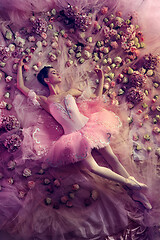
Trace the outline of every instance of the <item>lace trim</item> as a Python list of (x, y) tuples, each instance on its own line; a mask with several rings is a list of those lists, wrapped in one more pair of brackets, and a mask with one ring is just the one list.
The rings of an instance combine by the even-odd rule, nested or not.
[(38, 148), (36, 150), (38, 156), (42, 156), (47, 155), (48, 151), (48, 147), (44, 146), (42, 146), (40, 141), (38, 140), (39, 139), (35, 137), (37, 136), (35, 136), (37, 132), (40, 132), (40, 129), (38, 128), (37, 127), (33, 133), (33, 137), (34, 141), (37, 145)]
[(39, 102), (37, 101), (36, 97), (36, 93), (32, 90), (30, 90), (28, 94), (28, 99), (32, 102), (34, 106), (41, 107)]

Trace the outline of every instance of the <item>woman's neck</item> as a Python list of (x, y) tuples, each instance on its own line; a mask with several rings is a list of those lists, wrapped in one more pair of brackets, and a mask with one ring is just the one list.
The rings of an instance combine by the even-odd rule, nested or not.
[(60, 94), (61, 91), (58, 85), (54, 85), (53, 87), (53, 85), (49, 85), (50, 96), (51, 95), (56, 95)]

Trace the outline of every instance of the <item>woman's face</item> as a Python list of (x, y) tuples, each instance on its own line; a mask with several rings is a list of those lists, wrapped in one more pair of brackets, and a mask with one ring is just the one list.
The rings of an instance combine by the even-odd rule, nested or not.
[(56, 84), (61, 83), (61, 78), (59, 74), (54, 68), (50, 68), (48, 74), (48, 78), (50, 83), (52, 84)]

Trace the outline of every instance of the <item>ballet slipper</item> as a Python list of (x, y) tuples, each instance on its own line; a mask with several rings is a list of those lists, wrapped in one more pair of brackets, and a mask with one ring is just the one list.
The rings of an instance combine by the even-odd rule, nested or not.
[(130, 195), (130, 196), (133, 200), (142, 204), (144, 208), (148, 209), (146, 210), (151, 210), (152, 208), (152, 206), (147, 198), (143, 193), (139, 192), (132, 191), (129, 195)]
[(133, 176), (129, 176), (126, 181), (126, 184), (128, 188), (138, 190), (144, 190), (148, 189), (147, 185), (143, 183), (138, 182)]

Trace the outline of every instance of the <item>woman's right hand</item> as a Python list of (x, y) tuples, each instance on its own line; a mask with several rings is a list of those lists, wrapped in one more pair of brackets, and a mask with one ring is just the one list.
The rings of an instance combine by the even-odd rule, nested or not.
[(25, 57), (23, 56), (20, 60), (18, 65), (19, 67), (23, 67), (24, 65), (24, 61)]

